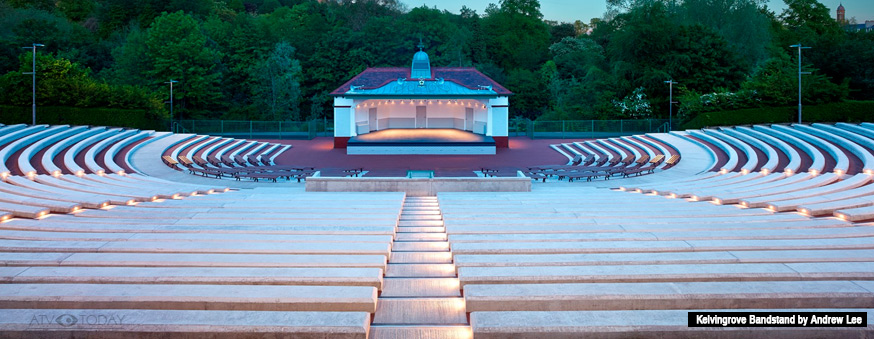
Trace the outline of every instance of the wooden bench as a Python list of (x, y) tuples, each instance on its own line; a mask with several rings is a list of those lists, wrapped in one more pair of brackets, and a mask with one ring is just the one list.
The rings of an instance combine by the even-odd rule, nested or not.
[(247, 178), (254, 179), (257, 183), (261, 179), (265, 179), (270, 180), (277, 183), (278, 178), (284, 175), (274, 173), (254, 172), (242, 172), (236, 174), (236, 180), (239, 181), (243, 178)]
[(524, 173), (525, 174), (529, 177), (535, 180), (542, 180), (542, 182), (545, 182), (548, 176), (540, 172), (529, 171)]
[(674, 166), (678, 163), (680, 159), (680, 155), (673, 155), (666, 161), (665, 162), (665, 166), (661, 169), (666, 169), (670, 168)]
[(179, 170), (180, 170), (177, 166), (179, 163), (171, 157), (166, 155), (165, 155), (161, 157), (163, 162), (168, 166), (174, 169)]
[(181, 164), (189, 170), (189, 173), (194, 174), (194, 169), (196, 169), (195, 164), (192, 160), (189, 159), (185, 156), (181, 155), (177, 157), (179, 163)]
[[(342, 171), (350, 176), (358, 177), (364, 170), (364, 169), (359, 167), (359, 168), (346, 169)], [(304, 170), (304, 168), (300, 168), (300, 170)]]

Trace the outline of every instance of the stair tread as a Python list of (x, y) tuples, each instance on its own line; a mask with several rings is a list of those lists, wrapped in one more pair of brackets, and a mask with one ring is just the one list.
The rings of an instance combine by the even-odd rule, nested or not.
[(459, 280), (456, 278), (384, 278), (383, 287), (380, 297), (461, 297), (459, 286)]
[(385, 298), (378, 301), (373, 324), (449, 324), (454, 325), (467, 323), (464, 298)]

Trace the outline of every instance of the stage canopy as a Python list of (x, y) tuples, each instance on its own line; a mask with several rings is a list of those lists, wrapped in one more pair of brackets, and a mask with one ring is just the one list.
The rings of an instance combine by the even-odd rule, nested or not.
[(508, 147), (508, 99), (513, 93), (474, 68), (450, 67), (431, 67), (428, 54), (422, 50), (424, 46), (419, 44), (420, 51), (414, 54), (411, 67), (385, 68), (368, 68), (331, 93), (334, 98), (334, 143), (336, 148), (345, 148), (352, 137), (387, 129), (457, 129), (493, 138), (497, 147)]

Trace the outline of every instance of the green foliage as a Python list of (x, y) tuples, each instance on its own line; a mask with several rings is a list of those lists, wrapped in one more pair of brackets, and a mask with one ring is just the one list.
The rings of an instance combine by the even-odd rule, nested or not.
[(59, 0), (57, 3), (57, 8), (69, 19), (73, 21), (80, 21), (92, 14), (96, 7), (96, 2), (93, 0)]
[(742, 64), (741, 69), (748, 71), (768, 58), (767, 47), (772, 35), (769, 29), (769, 17), (763, 10), (761, 0), (726, 0), (722, 1), (700, 0), (684, 0), (677, 10), (684, 24), (705, 26), (723, 38)]
[(256, 85), (253, 91), (255, 95), (255, 104), (263, 114), (260, 118), (264, 120), (296, 120), (300, 119), (299, 109), (300, 89), (297, 79), (301, 71), (300, 63), (294, 59), (295, 48), (286, 43), (278, 43), (267, 58), (254, 66), (252, 70), (257, 81)]
[[(797, 106), (780, 106), (776, 107), (766, 107), (705, 113), (700, 115), (683, 125), (682, 129), (696, 129), (711, 126), (719, 126), (742, 125), (770, 123), (788, 123), (797, 121)], [(846, 102), (833, 103), (811, 106), (803, 106), (802, 114), (804, 123), (823, 122), (857, 122), (870, 121), (874, 111), (874, 101), (848, 101)]]
[[(167, 115), (164, 113), (141, 109), (93, 108), (46, 106), (38, 106), (37, 111), (37, 124), (58, 124), (81, 125), (108, 126), (135, 128), (145, 130), (167, 130)], [(32, 123), (32, 112), (31, 107), (11, 106), (0, 105), (0, 122), (5, 124)]]
[(502, 32), (498, 34), (487, 34), (486, 39), (486, 44), (492, 60), (498, 65), (507, 70), (518, 68), (530, 70), (535, 70), (546, 60), (550, 36), (549, 28), (541, 19), (542, 15), (539, 11), (539, 2), (530, 0), (503, 0), (499, 9), (490, 14), (484, 19), (483, 24), (486, 32)]
[(510, 113), (514, 116), (523, 116), (531, 119), (536, 118), (539, 113), (545, 110), (548, 103), (548, 98), (543, 79), (537, 73), (524, 69), (515, 69), (508, 75), (507, 86), (515, 90), (516, 94), (513, 98), (513, 105), (510, 106)]
[[(674, 91), (676, 112), (685, 120), (710, 112), (795, 104), (797, 97), (797, 55), (787, 46), (798, 43), (813, 47), (803, 51), (803, 65), (814, 74), (804, 76), (801, 93), (807, 105), (854, 99), (874, 100), (874, 32), (845, 32), (817, 0), (787, 0), (786, 11), (771, 13), (764, 0), (608, 0), (605, 17), (570, 23), (544, 21), (538, 0), (498, 0), (481, 15), (466, 6), (457, 14), (423, 6), (409, 9), (396, 0), (0, 0), (0, 70), (6, 90), (0, 102), (27, 105), (27, 77), (21, 75), (22, 46), (43, 42), (39, 52), (71, 63), (52, 66), (66, 75), (38, 81), (49, 95), (40, 94), (43, 101), (82, 107), (103, 103), (109, 107), (129, 107), (158, 111), (167, 110), (168, 80), (175, 79), (175, 110), (182, 118), (299, 119), (331, 116), (329, 92), (368, 67), (407, 67), (421, 37), (433, 66), (475, 67), (515, 93), (509, 104), (512, 116), (546, 119), (606, 119), (635, 116), (668, 117), (668, 79), (679, 82)], [(294, 46), (294, 53), (276, 54), (278, 46)], [(637, 110), (645, 98), (649, 109)]]
[(151, 68), (144, 73), (155, 83), (167, 81), (171, 79), (179, 81), (179, 90), (175, 95), (181, 102), (181, 106), (196, 116), (202, 116), (207, 109), (212, 106), (222, 98), (222, 94), (219, 88), (220, 73), (215, 72), (216, 64), (219, 58), (219, 53), (207, 45), (207, 38), (202, 32), (197, 22), (190, 16), (179, 11), (172, 13), (165, 13), (158, 17), (146, 33), (146, 56), (151, 64)]
[[(161, 103), (154, 93), (140, 87), (125, 85), (113, 85), (93, 79), (89, 70), (66, 59), (55, 57), (49, 54), (37, 54), (37, 105), (87, 107), (122, 108), (140, 108), (152, 111), (157, 111), (161, 109)], [(0, 98), (0, 104), (22, 106), (29, 106), (32, 101), (32, 77), (28, 75), (23, 75), (22, 72), (30, 72), (32, 68), (32, 57), (30, 53), (21, 53), (20, 58), (20, 66), (18, 70), (6, 73), (0, 79), (0, 93), (5, 93)]]

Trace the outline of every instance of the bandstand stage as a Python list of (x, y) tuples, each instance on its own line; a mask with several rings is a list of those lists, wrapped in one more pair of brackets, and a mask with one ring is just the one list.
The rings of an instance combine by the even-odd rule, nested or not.
[(415, 53), (410, 67), (392, 67), (368, 68), (330, 93), (334, 98), (334, 148), (346, 148), (346, 153), (351, 155), (370, 154), (396, 154), (495, 155), (497, 148), (508, 148), (509, 98), (513, 93), (476, 69), (468, 67), (431, 67), (429, 55), (423, 51), (424, 46), (420, 42), (419, 51)]
[(496, 151), (496, 144), (494, 138), (484, 135), (456, 129), (415, 128), (409, 129), (387, 129), (358, 135), (350, 138), (347, 144), (347, 154), (356, 155), (378, 154), (382, 155), (393, 154), (435, 154), (458, 155), (462, 154), (475, 155), (479, 154), (486, 155), (494, 155)]

